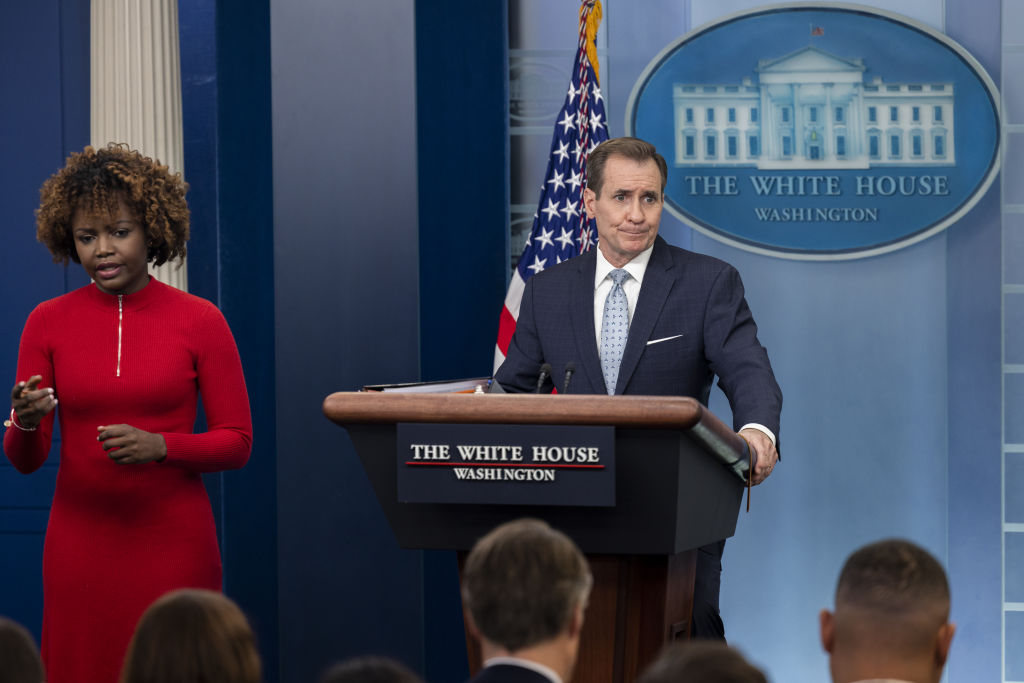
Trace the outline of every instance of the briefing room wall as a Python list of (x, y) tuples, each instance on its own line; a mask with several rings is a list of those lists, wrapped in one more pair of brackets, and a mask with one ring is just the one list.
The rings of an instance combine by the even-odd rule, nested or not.
[[(85, 277), (78, 265), (63, 267), (53, 263), (48, 251), (35, 239), (34, 209), (38, 206), (39, 189), (44, 180), (62, 165), (68, 154), (88, 144), (89, 128), (88, 76), (89, 70), (88, 0), (52, 0), (41, 2), (5, 4), (0, 25), (0, 103), (0, 150), (0, 226), (6, 239), (0, 255), (0, 290), (4, 294), (5, 312), (0, 321), (0, 363), (5, 388), (14, 383), (19, 339), (26, 317), (38, 303), (86, 283)], [(26, 625), (39, 639), (42, 613), (42, 547), (57, 466), (59, 443), (55, 436), (51, 459), (38, 471), (27, 477), (17, 472), (4, 457), (0, 457), (0, 613)]]
[[(671, 242), (721, 256), (739, 266), (787, 397), (783, 427), (786, 461), (771, 484), (755, 492), (755, 513), (745, 517), (727, 552), (723, 604), (733, 640), (766, 666), (776, 680), (819, 680), (826, 675), (825, 660), (816, 643), (816, 609), (829, 604), (836, 571), (844, 556), (857, 544), (886, 535), (905, 535), (927, 546), (947, 562), (953, 582), (955, 616), (961, 623), (950, 666), (950, 680), (997, 680), (999, 676), (999, 597), (1001, 576), (998, 520), (992, 513), (999, 499), (998, 459), (975, 456), (999, 451), (999, 240), (998, 193), (994, 192), (949, 232), (893, 254), (840, 264), (804, 264), (747, 254), (693, 234), (676, 220), (666, 219), (663, 230)], [(381, 20), (393, 7), (346, 10), (350, 28), (336, 26), (343, 9), (300, 7), (293, 21), (279, 2), (275, 7), (275, 26), (291, 29), (275, 33), (275, 187), (277, 237), (286, 237), (285, 224), (328, 213), (305, 205), (297, 174), (304, 169), (335, 169), (326, 151), (298, 160), (306, 150), (285, 149), (294, 142), (328, 134), (324, 113), (332, 113), (360, 165), (377, 160), (344, 134), (346, 124), (361, 123), (364, 131), (381, 130), (361, 108), (394, 116), (377, 97), (383, 86), (388, 102), (410, 103), (404, 38), (376, 47), (352, 31), (393, 29), (359, 22), (369, 14)], [(279, 441), (282, 459), (307, 446), (322, 448), (323, 480), (311, 492), (322, 495), (327, 482), (344, 481), (337, 494), (344, 512), (310, 525), (311, 505), (300, 499), (307, 474), (293, 462), (282, 472), (281, 495), (293, 509), (282, 511), (282, 573), (282, 602), (296, 600), (296, 606), (282, 606), (282, 623), (292, 623), (317, 596), (324, 574), (319, 564), (308, 570), (312, 585), (296, 592), (291, 589), (305, 578), (291, 553), (311, 538), (338, 538), (341, 547), (388, 538), (381, 528), (360, 538), (344, 527), (350, 512), (375, 509), (342, 436), (341, 467), (329, 458), (339, 433), (318, 424), (314, 434)], [(346, 321), (376, 321), (374, 305), (415, 307), (399, 293), (403, 283), (415, 291), (406, 244), (397, 243), (396, 265), (407, 270), (387, 274), (398, 290), (367, 303), (330, 289), (325, 304), (336, 317), (317, 332), (337, 337), (337, 358), (292, 328), (302, 317), (291, 310), (279, 320), (279, 385), (325, 357), (337, 365), (336, 377), (365, 381), (409, 378), (419, 369), (403, 354), (416, 330), (391, 320), (406, 336), (383, 352), (402, 361), (377, 365), (381, 357), (343, 334)], [(641, 5), (607, 0), (605, 26), (610, 38), (601, 83), (609, 97), (612, 134), (623, 134), (625, 99), (642, 68), (664, 44), (700, 23), (759, 3), (730, 0), (648, 1)], [(961, 40), (995, 76), (999, 70), (998, 42), (999, 2), (904, 0), (875, 4), (922, 21)], [(291, 306), (300, 280), (309, 279), (293, 245), (277, 246), (278, 310)], [(372, 85), (375, 96), (349, 112), (334, 100), (337, 92), (361, 92)], [(287, 657), (318, 650), (328, 640), (312, 634), (309, 650), (301, 651), (302, 628), (283, 649)], [(303, 416), (287, 403), (301, 394), (282, 388), (279, 425)], [(320, 46), (318, 22), (348, 44), (344, 53)], [(311, 623), (341, 634), (341, 626), (314, 611)], [(360, 55), (363, 78), (346, 71), (354, 53)], [(359, 183), (338, 173), (344, 197)], [(296, 57), (314, 53), (302, 40), (318, 45), (311, 68)], [(370, 561), (394, 551), (375, 547), (361, 556)], [(345, 590), (333, 589), (325, 595), (347, 606)], [(329, 92), (308, 93), (309, 83), (330, 83)], [(399, 147), (410, 140), (407, 128), (399, 124)], [(401, 94), (393, 91), (396, 53)], [(316, 60), (330, 61), (335, 69), (327, 75)], [(349, 360), (352, 355), (366, 362), (363, 370)], [(346, 268), (335, 280), (354, 278)], [(339, 388), (328, 379), (319, 390)], [(297, 534), (292, 525), (312, 526)], [(397, 242), (416, 234), (400, 232)], [(297, 351), (314, 358), (293, 359)]]
[(337, 3), (312, 0), (272, 0), (270, 4), (273, 138), (274, 264), (276, 327), (277, 428), (281, 681), (311, 681), (332, 660), (370, 652), (396, 656), (419, 670), (423, 662), (421, 553), (398, 549), (345, 432), (322, 417), (321, 402), (330, 392), (355, 389), (365, 383), (414, 380), (419, 374), (419, 311), (414, 18), (410, 2)]
[[(948, 564), (954, 597), (954, 618), (959, 621), (959, 655), (948, 666), (950, 681), (985, 680), (1024, 681), (1020, 644), (1024, 633), (1003, 622), (1003, 583), (1024, 574), (1024, 565), (1003, 562), (1002, 539), (1003, 372), (1002, 343), (1002, 233), (1003, 175), (974, 209), (947, 234), (947, 320), (949, 396), (947, 461), (949, 481)], [(945, 31), (973, 54), (999, 87), (1003, 79), (1001, 40), (1003, 17), (1000, 2), (975, 3), (968, 0), (947, 0), (944, 5)], [(1024, 73), (1012, 75), (1018, 84), (1024, 83)], [(1003, 169), (1009, 168), (1004, 144)]]
[[(508, 7), (506, 1), (484, 2), (477, 0), (435, 0), (415, 3), (415, 53), (419, 226), (420, 380), (487, 376), (491, 371), (499, 314), (507, 285), (509, 181)], [(423, 552), (424, 616), (424, 673), (429, 681), (462, 680), (469, 674), (462, 646), (464, 635), (455, 552), (435, 550)]]
[[(882, 537), (903, 536), (923, 545), (948, 564), (947, 419), (947, 235), (942, 235), (885, 256), (846, 262), (807, 263), (766, 257), (728, 247), (695, 233), (694, 248), (732, 262), (740, 271), (785, 396), (782, 431), (784, 460), (777, 479), (762, 491), (754, 514), (742, 515), (736, 535), (726, 553), (722, 609), (732, 628), (730, 638), (781, 680), (814, 681), (827, 677), (827, 659), (817, 640), (817, 610), (831, 605), (836, 576), (845, 556), (855, 547)], [(940, 3), (910, 1), (884, 7), (941, 29)], [(694, 27), (743, 7), (734, 2), (721, 10), (708, 3), (694, 2), (692, 19)], [(760, 636), (780, 623), (786, 624), (765, 648)], [(714, 408), (729, 414), (721, 399)]]
[(278, 681), (277, 505), (276, 500), (275, 390), (273, 373), (266, 371), (274, 362), (273, 255), (270, 126), (269, 2), (246, 0), (178, 0), (178, 10), (185, 165), (192, 228), (188, 256), (189, 291), (217, 303), (230, 325), (242, 359), (254, 428), (252, 454), (242, 470), (204, 475), (220, 533), (224, 591), (243, 607), (258, 636), (266, 680)]
[[(782, 425), (783, 463), (768, 484), (754, 491), (752, 514), (744, 515), (725, 552), (722, 603), (729, 639), (768, 669), (774, 680), (819, 681), (829, 674), (817, 637), (817, 610), (831, 604), (835, 578), (844, 557), (858, 545), (885, 536), (905, 536), (929, 548), (948, 565), (954, 593), (954, 617), (960, 624), (949, 667), (949, 681), (1001, 680), (1000, 415), (1000, 227), (998, 182), (983, 201), (948, 231), (900, 251), (868, 259), (830, 263), (797, 262), (744, 252), (693, 232), (674, 219), (663, 220), (662, 232), (670, 242), (719, 257), (738, 266), (785, 396)], [(752, 0), (649, 0), (641, 4), (604, 1), (608, 56), (602, 63), (602, 90), (607, 94), (611, 135), (624, 134), (626, 99), (645, 66), (664, 46), (693, 28), (734, 12), (766, 4)], [(943, 31), (965, 45), (999, 83), (1000, 3), (957, 0), (903, 0), (864, 3), (899, 13)], [(717, 391), (711, 408), (729, 418), (728, 405)]]

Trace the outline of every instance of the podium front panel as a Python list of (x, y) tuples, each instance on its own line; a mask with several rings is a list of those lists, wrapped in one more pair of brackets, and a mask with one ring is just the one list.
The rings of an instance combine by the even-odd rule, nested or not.
[(503, 522), (522, 517), (539, 517), (568, 534), (586, 554), (672, 555), (734, 535), (743, 488), (734, 474), (679, 430), (616, 428), (616, 505), (612, 507), (399, 503), (397, 493), (397, 444), (394, 424), (345, 424), (378, 499), (401, 548), (469, 550), (478, 539)]

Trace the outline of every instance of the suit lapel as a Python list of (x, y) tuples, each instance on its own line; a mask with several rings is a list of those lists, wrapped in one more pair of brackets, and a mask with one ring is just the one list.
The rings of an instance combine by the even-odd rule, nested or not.
[(659, 236), (656, 240), (647, 268), (644, 274), (640, 293), (629, 331), (620, 366), (615, 394), (620, 394), (627, 385), (636, 367), (649, 339), (673, 284), (671, 255), (664, 240)]
[(574, 260), (578, 265), (577, 273), (572, 282), (570, 295), (571, 307), (571, 320), (576, 343), (575, 347), (581, 354), (579, 370), (584, 371), (595, 392), (606, 393), (594, 326), (594, 280), (596, 269), (596, 246), (587, 254), (581, 255)]

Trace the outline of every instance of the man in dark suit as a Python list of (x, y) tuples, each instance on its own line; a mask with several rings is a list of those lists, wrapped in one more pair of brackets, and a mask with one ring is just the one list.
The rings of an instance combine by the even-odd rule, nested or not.
[(462, 593), (467, 627), (480, 644), (484, 667), (470, 683), (566, 683), (571, 679), (577, 657), (584, 613), (592, 582), (592, 576), (587, 561), (572, 540), (540, 520), (522, 519), (503, 524), (478, 541), (467, 558), (462, 574)]
[(823, 647), (830, 656), (830, 669), (833, 683), (881, 681), (916, 683), (939, 683), (948, 657), (956, 626), (950, 622), (950, 590), (945, 572), (939, 562), (923, 548), (902, 539), (891, 539), (869, 544), (851, 554), (840, 573), (835, 596), (835, 611), (821, 610), (820, 631)]
[[(599, 238), (598, 248), (531, 277), (525, 286), (515, 332), (504, 361), (494, 377), (506, 391), (534, 391), (542, 364), (549, 363), (553, 371), (540, 390), (558, 392), (692, 396), (706, 405), (715, 375), (731, 404), (736, 431), (749, 443), (754, 462), (753, 482), (757, 485), (771, 473), (778, 459), (777, 443), (782, 397), (745, 298), (740, 276), (733, 267), (717, 259), (670, 246), (658, 234), (667, 177), (667, 163), (651, 144), (635, 138), (617, 138), (604, 142), (589, 154), (584, 202), (588, 217), (595, 219)], [(723, 541), (699, 549), (692, 632), (695, 637), (725, 638), (718, 607)]]

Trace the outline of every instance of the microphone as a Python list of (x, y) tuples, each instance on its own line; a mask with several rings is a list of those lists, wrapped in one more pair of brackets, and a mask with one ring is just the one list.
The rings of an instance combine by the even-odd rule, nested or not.
[(563, 385), (563, 394), (568, 394), (571, 379), (576, 369), (575, 362), (568, 362), (566, 365), (564, 378)]
[(552, 366), (548, 363), (543, 363), (540, 368), (540, 374), (539, 374), (536, 386), (535, 393), (539, 394), (542, 386), (547, 379), (549, 378), (552, 371)]

